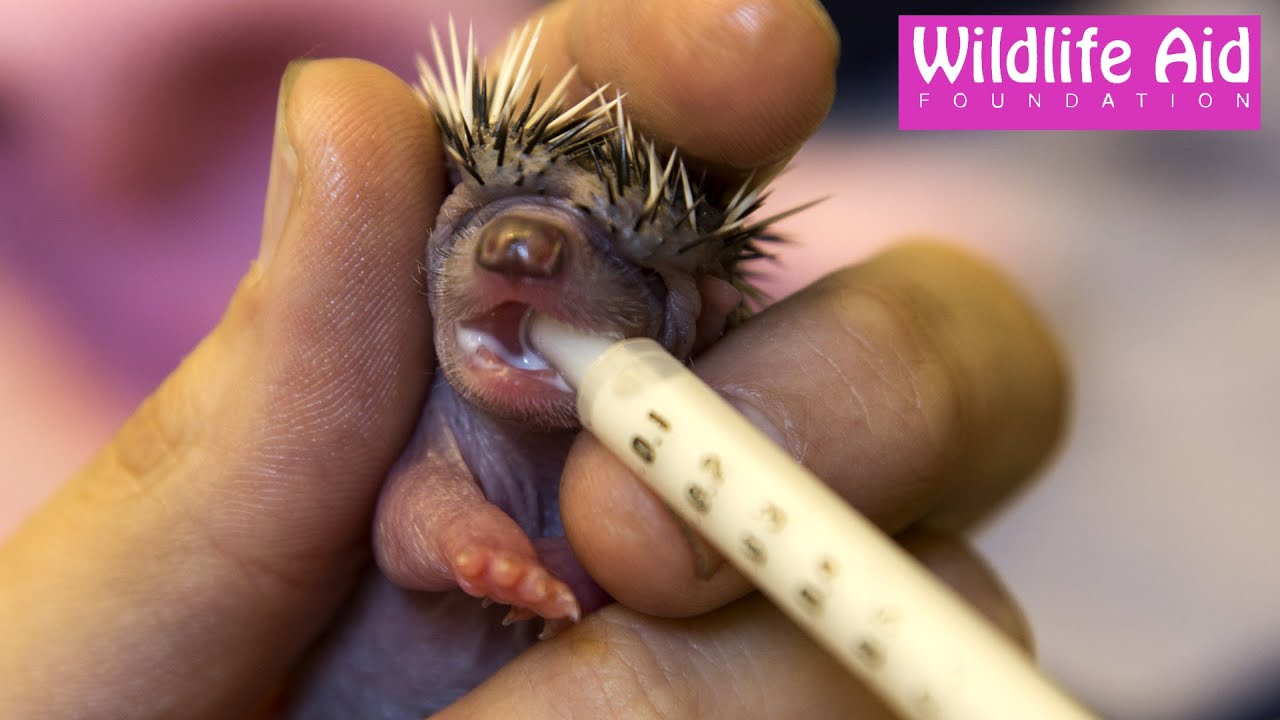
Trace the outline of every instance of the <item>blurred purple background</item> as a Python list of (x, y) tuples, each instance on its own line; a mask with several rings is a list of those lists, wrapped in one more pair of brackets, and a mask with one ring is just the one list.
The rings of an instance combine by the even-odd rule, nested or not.
[[(1277, 718), (1280, 680), (1280, 370), (1280, 128), (1265, 108), (1263, 132), (1243, 134), (1038, 133), (900, 134), (895, 129), (892, 56), (896, 13), (928, 11), (918, 3), (907, 8), (838, 9), (846, 45), (838, 112), (779, 182), (773, 203), (780, 208), (826, 194), (834, 198), (786, 223), (785, 231), (799, 240), (775, 271), (774, 290), (781, 293), (902, 236), (928, 234), (974, 247), (1014, 273), (1060, 334), (1076, 375), (1073, 431), (1045, 478), (981, 533), (977, 540), (1029, 611), (1046, 668), (1110, 718)], [(445, 0), (214, 2), (48, 0), (42, 4), (6, 7), (0, 32), (0, 536), (7, 532), (90, 453), (213, 324), (256, 250), (278, 78), (289, 58), (353, 54), (385, 64), (407, 78), (431, 22), (474, 19), (483, 46), (491, 48), (533, 3), (452, 3)], [(1265, 0), (1245, 2), (1083, 4), (1003, 3), (985, 9), (961, 2), (935, 2), (936, 11), (1262, 13)], [(1277, 102), (1277, 17), (1264, 14), (1264, 108)]]

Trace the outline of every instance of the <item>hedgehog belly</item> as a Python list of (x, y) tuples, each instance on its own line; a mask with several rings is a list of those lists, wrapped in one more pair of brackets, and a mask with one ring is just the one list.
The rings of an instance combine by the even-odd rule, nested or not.
[(503, 607), (485, 607), (460, 591), (445, 593), (409, 592), (390, 583), (379, 573), (372, 571), (344, 611), (337, 629), (313, 652), (298, 684), (290, 690), (282, 716), (299, 720), (417, 720), (442, 709), (480, 683), (536, 640), (537, 628), (527, 623), (502, 626)]

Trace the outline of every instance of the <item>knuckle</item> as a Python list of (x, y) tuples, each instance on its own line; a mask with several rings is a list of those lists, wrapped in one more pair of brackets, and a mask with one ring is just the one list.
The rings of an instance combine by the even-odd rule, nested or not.
[(868, 283), (851, 270), (833, 276), (830, 291), (830, 342), (838, 343), (844, 389), (847, 393), (846, 417), (860, 417), (871, 437), (879, 440), (882, 456), (910, 464), (904, 469), (924, 482), (934, 477), (953, 460), (956, 450), (964, 444), (969, 433), (972, 414), (973, 388), (971, 379), (965, 371), (947, 327), (951, 321), (950, 311), (929, 289), (910, 281)]
[(838, 308), (845, 332), (861, 337), (867, 350), (864, 354), (888, 381), (878, 386), (897, 391), (898, 406), (909, 422), (889, 427), (903, 432), (895, 451), (917, 452), (916, 479), (927, 489), (932, 521), (951, 527), (963, 527), (987, 512), (1029, 478), (1048, 455), (1059, 436), (1063, 420), (1066, 378), (1054, 340), (1028, 301), (1003, 273), (963, 250), (917, 242), (895, 248), (863, 264), (836, 273), (826, 280), (827, 304)]

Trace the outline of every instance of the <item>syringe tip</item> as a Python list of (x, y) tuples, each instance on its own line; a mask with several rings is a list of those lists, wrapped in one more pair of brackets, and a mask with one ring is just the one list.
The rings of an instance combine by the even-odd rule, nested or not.
[(572, 327), (548, 315), (531, 310), (523, 325), (527, 343), (561, 373), (565, 380), (575, 389), (579, 388), (588, 367), (605, 351), (620, 338), (594, 335)]

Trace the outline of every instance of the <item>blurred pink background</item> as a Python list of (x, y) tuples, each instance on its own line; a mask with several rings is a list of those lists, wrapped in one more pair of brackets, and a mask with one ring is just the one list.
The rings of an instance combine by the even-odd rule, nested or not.
[[(774, 289), (781, 293), (904, 235), (935, 235), (976, 248), (1012, 272), (1054, 325), (1076, 371), (1073, 432), (1043, 480), (980, 534), (978, 541), (1029, 611), (1047, 670), (1109, 718), (1250, 718), (1231, 709), (1262, 687), (1280, 687), (1280, 521), (1280, 127), (1265, 109), (1263, 132), (1242, 134), (1037, 133), (898, 134), (891, 99), (868, 110), (844, 108), (783, 174), (772, 203), (779, 208), (827, 194), (833, 199), (787, 222), (785, 231), (798, 240), (775, 271)], [(127, 0), (109, 5), (74, 0), (6, 7), (0, 44), (0, 537), (80, 464), (214, 322), (257, 247), (277, 82), (287, 60), (299, 56), (353, 55), (376, 60), (407, 77), (431, 21), (475, 19), (482, 44), (491, 48), (531, 3), (455, 3), (421, 0), (176, 3), (163, 0)], [(1251, 2), (1072, 5), (1056, 11), (1261, 13), (1264, 1)], [(1280, 29), (1273, 14), (1264, 17), (1264, 96), (1276, 104)]]

